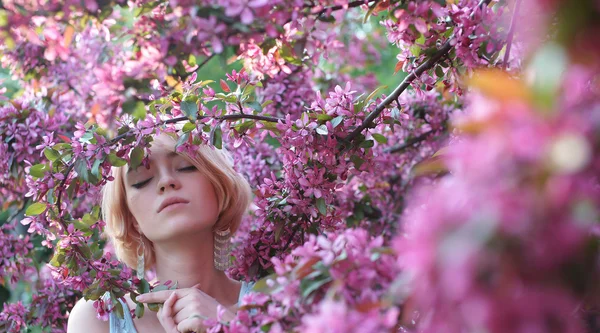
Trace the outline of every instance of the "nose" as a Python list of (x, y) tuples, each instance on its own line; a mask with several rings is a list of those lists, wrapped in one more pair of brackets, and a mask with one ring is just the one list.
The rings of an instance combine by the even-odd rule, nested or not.
[(161, 175), (161, 176), (160, 180), (157, 185), (158, 187), (158, 193), (164, 193), (168, 187), (169, 189), (175, 190), (179, 189), (181, 187), (181, 183), (176, 176), (175, 178), (171, 172), (166, 172)]

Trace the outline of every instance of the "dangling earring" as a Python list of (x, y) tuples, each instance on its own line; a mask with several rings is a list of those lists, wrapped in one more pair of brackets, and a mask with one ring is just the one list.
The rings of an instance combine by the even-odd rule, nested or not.
[(215, 231), (214, 242), (214, 264), (216, 269), (222, 271), (226, 270), (229, 266), (230, 242), (230, 229), (228, 228), (224, 231)]
[[(136, 275), (139, 280), (142, 280), (145, 276), (145, 246), (141, 236), (138, 244), (137, 253), (137, 264)], [(141, 249), (141, 253), (140, 255), (140, 251)]]

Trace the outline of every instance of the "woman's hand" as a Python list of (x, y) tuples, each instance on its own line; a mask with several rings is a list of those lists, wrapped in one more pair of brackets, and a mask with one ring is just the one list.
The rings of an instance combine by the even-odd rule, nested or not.
[[(158, 318), (161, 324), (167, 333), (201, 332), (205, 330), (203, 323), (204, 320), (210, 318), (217, 318), (217, 313), (219, 304), (216, 300), (199, 289), (196, 284), (194, 287), (174, 290), (163, 290), (144, 294), (137, 296), (136, 301), (143, 303), (165, 303), (158, 313)], [(223, 319), (230, 320), (235, 315), (227, 309)]]

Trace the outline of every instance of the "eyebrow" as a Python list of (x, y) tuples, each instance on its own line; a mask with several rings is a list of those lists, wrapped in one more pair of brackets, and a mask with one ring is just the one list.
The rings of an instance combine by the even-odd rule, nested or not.
[[(169, 159), (175, 157), (180, 155), (178, 153), (174, 151), (169, 151), (171, 152), (167, 153), (166, 157)], [(131, 174), (129, 173), (135, 170), (128, 167), (128, 169), (126, 173), (126, 175)]]

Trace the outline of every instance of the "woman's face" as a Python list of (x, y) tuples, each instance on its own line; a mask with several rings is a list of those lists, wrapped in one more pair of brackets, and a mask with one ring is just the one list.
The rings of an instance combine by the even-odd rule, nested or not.
[(184, 157), (174, 153), (174, 141), (165, 134), (155, 137), (153, 145), (150, 149), (149, 168), (142, 166), (133, 171), (126, 168), (124, 180), (128, 207), (138, 223), (143, 234), (152, 241), (170, 240), (179, 235), (188, 235), (192, 232), (205, 230), (209, 232), (217, 220), (219, 214), (218, 203), (214, 189), (208, 178), (190, 162)]

